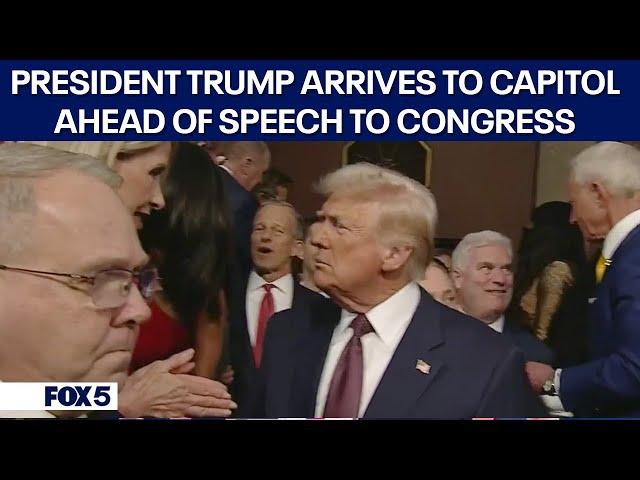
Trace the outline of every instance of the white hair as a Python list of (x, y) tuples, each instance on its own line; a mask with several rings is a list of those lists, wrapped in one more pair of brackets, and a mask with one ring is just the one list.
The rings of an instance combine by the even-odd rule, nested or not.
[(115, 189), (119, 187), (122, 181), (121, 177), (102, 162), (91, 156), (71, 153), (50, 148), (22, 143), (5, 143), (0, 146), (0, 255), (11, 255), (20, 250), (29, 236), (29, 224), (26, 220), (36, 212), (36, 206), (31, 179), (48, 176), (60, 171), (68, 169), (75, 170), (98, 179)]
[(640, 151), (632, 146), (627, 144), (616, 142), (600, 142), (584, 150), (572, 159), (571, 164), (570, 179), (578, 184), (583, 185), (593, 181), (600, 181), (613, 196), (633, 196), (636, 192), (640, 192)]
[(513, 256), (512, 243), (510, 239), (501, 233), (488, 230), (468, 234), (461, 240), (452, 253), (452, 269), (460, 271), (466, 269), (471, 255), (471, 250), (476, 248), (493, 245), (498, 245), (504, 247), (507, 251), (511, 259)]
[(434, 238), (437, 219), (437, 207), (433, 195), (426, 186), (398, 172), (367, 163), (359, 163), (349, 165), (327, 175), (319, 181), (316, 187), (317, 191), (325, 196), (338, 195), (347, 195), (378, 203), (380, 214), (378, 228), (378, 237), (383, 244), (389, 246), (408, 246), (412, 248), (412, 252), (407, 263), (407, 269), (412, 279), (418, 281), (423, 279), (426, 266), (430, 263), (434, 249)]

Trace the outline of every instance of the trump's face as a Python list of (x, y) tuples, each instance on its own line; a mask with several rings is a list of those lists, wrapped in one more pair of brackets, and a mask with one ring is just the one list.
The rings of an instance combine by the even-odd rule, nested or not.
[(315, 223), (309, 226), (307, 236), (304, 243), (303, 250), (303, 266), (305, 271), (312, 274), (315, 269), (315, 256), (318, 250), (317, 246), (313, 244), (313, 233), (319, 226)]
[(378, 212), (376, 203), (357, 200), (352, 197), (331, 195), (318, 213), (318, 220), (311, 232), (311, 242), (317, 249), (314, 256), (314, 283), (338, 302), (344, 298), (358, 298), (358, 293), (380, 274), (383, 261), (383, 251), (377, 239)]

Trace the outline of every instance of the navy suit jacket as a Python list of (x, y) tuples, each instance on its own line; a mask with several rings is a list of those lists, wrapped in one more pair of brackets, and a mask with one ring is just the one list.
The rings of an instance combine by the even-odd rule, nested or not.
[(524, 355), (526, 361), (533, 361), (543, 363), (550, 365), (554, 365), (554, 355), (550, 348), (533, 334), (525, 328), (510, 320), (507, 315), (502, 334), (511, 341), (515, 346), (521, 350)]
[(590, 307), (589, 315), (591, 324), (591, 360), (587, 363), (562, 370), (560, 385), (560, 395), (564, 408), (580, 416), (613, 416), (640, 417), (640, 225), (625, 238), (615, 252), (601, 282), (596, 289), (596, 300)]
[[(420, 303), (409, 325), (381, 379), (363, 418), (434, 419), (462, 419), (476, 417), (543, 417), (547, 413), (529, 386), (525, 373), (522, 353), (503, 337), (476, 320), (438, 303), (427, 293), (422, 290)], [(293, 309), (279, 313), (269, 322), (262, 366), (254, 395), (251, 416), (271, 418), (285, 417), (314, 418), (319, 381), (333, 332), (340, 318), (340, 308), (324, 298), (310, 309), (298, 311)], [(431, 366), (428, 375), (416, 370), (416, 360), (423, 360)]]
[[(221, 176), (229, 208), (232, 225), (232, 235), (234, 252), (230, 278), (232, 290), (234, 285), (240, 288), (248, 276), (251, 268), (251, 253), (250, 242), (254, 218), (259, 205), (253, 195), (245, 189), (225, 170), (220, 168)], [(231, 293), (230, 298), (236, 297), (235, 291)]]
[[(251, 387), (256, 381), (257, 371), (253, 356), (253, 351), (248, 330), (246, 312), (246, 291), (247, 285), (245, 281), (241, 296), (243, 301), (241, 307), (231, 312), (230, 321), (231, 360), (234, 373), (234, 380), (231, 387), (231, 392), (234, 400), (238, 405), (237, 416), (245, 416), (248, 412), (248, 397)], [(325, 297), (304, 287), (294, 280), (294, 290), (291, 309), (302, 310), (310, 307), (315, 302)], [(267, 325), (274, 319), (275, 315), (269, 321)]]

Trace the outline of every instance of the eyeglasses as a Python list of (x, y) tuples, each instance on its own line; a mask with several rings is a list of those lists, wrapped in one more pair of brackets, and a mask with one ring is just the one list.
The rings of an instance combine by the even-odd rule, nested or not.
[[(35, 275), (54, 280), (55, 279), (48, 276), (64, 277), (69, 278), (71, 282), (59, 282), (73, 289), (83, 291), (89, 295), (97, 308), (102, 309), (119, 308), (125, 304), (129, 296), (133, 283), (137, 286), (141, 295), (146, 301), (150, 301), (156, 291), (160, 290), (160, 279), (156, 268), (146, 268), (138, 272), (122, 269), (112, 269), (101, 271), (92, 276), (76, 274), (52, 272), (13, 267), (0, 264), (0, 270), (11, 271)], [(88, 291), (78, 288), (76, 284), (90, 284)]]

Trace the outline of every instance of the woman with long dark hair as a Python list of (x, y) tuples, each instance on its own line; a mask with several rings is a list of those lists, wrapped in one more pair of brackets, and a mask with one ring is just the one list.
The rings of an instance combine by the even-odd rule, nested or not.
[(586, 308), (588, 304), (586, 283), (588, 276), (582, 236), (578, 227), (569, 223), (570, 206), (561, 202), (550, 202), (535, 209), (532, 218), (533, 226), (525, 230), (520, 249), (515, 273), (513, 298), (510, 308), (533, 333), (554, 351), (556, 367), (564, 367), (579, 363), (586, 357), (587, 339)]
[(220, 174), (205, 151), (194, 144), (180, 143), (162, 185), (166, 205), (163, 210), (155, 211), (145, 220), (140, 236), (143, 246), (159, 270), (162, 288), (156, 295), (151, 305), (152, 315), (150, 322), (142, 325), (132, 364), (134, 369), (192, 346), (196, 349), (194, 374), (209, 377), (214, 377), (223, 351), (226, 313), (227, 260), (229, 249), (229, 223)]

